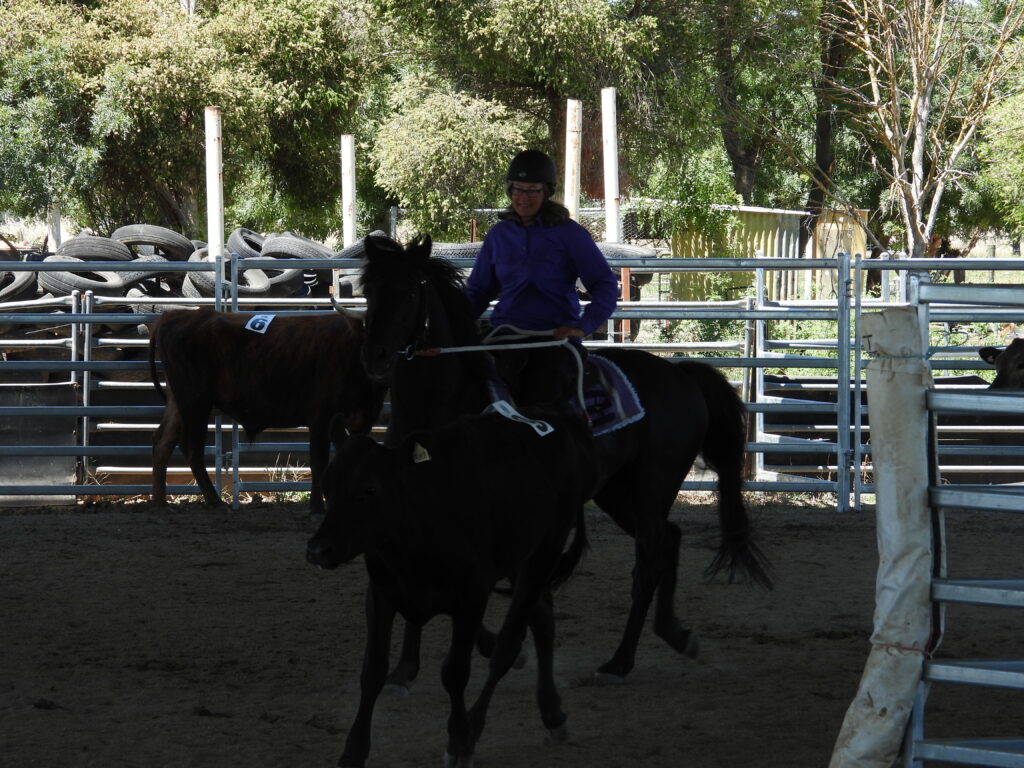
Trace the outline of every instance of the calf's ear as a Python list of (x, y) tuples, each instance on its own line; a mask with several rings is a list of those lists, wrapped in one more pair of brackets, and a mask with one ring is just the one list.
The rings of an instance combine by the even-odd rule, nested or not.
[(329, 427), (329, 435), (332, 443), (336, 449), (340, 448), (345, 442), (349, 435), (345, 425), (346, 421), (342, 414), (335, 414), (332, 418)]
[(979, 350), (979, 356), (984, 360), (991, 365), (995, 365), (997, 359), (1001, 351), (994, 347), (985, 347)]

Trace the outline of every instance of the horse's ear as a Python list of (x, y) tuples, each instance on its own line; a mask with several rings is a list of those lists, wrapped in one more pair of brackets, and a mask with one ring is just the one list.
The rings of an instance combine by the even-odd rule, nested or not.
[(389, 253), (393, 253), (401, 250), (400, 245), (381, 230), (377, 230), (367, 235), (364, 239), (365, 250), (367, 259), (371, 260)]
[(996, 358), (1000, 355), (1000, 350), (993, 347), (985, 347), (979, 350), (979, 356), (991, 365), (995, 365)]
[(406, 252), (419, 259), (425, 260), (429, 259), (432, 249), (432, 239), (428, 233), (424, 235), (418, 235), (409, 245)]

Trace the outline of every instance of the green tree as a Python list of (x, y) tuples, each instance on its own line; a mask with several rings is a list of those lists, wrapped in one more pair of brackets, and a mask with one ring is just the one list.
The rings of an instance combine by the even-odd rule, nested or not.
[(502, 174), (511, 156), (526, 145), (537, 142), (538, 126), (500, 104), (453, 91), (428, 78), (409, 76), (394, 93), (394, 111), (378, 132), (372, 154), (378, 184), (408, 209), (411, 225), (440, 239), (464, 240), (468, 238), (467, 209), (504, 205)]

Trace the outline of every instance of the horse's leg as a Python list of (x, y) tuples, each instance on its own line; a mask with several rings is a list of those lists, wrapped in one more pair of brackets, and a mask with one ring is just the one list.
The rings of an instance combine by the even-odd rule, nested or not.
[(363, 768), (369, 753), (372, 717), (374, 705), (383, 687), (387, 671), (391, 631), (396, 612), (390, 601), (378, 595), (372, 584), (367, 594), (366, 610), (367, 624), (367, 639), (360, 681), (361, 694), (356, 717), (349, 731), (338, 765), (350, 768)]
[[(655, 592), (662, 583), (670, 565), (678, 562), (679, 537), (673, 535), (666, 526), (668, 512), (675, 494), (666, 500), (657, 499), (649, 487), (655, 480), (646, 475), (635, 482), (627, 482), (623, 476), (605, 486), (595, 497), (595, 502), (635, 539), (635, 562), (633, 574), (630, 611), (620, 645), (610, 660), (598, 669), (599, 678), (607, 682), (621, 682), (633, 668), (639, 639)], [(674, 572), (669, 582), (665, 584), (659, 599), (660, 619), (662, 629), (677, 624), (673, 609), (675, 578)], [(683, 639), (683, 647), (675, 650), (685, 650), (687, 641)]]
[(396, 693), (403, 695), (408, 695), (412, 683), (418, 675), (420, 664), (421, 628), (407, 621), (405, 627), (398, 661), (387, 678), (387, 686)]
[(452, 636), (450, 648), (443, 663), (441, 675), (443, 685), (449, 696), (450, 708), (448, 723), (448, 740), (444, 761), (446, 768), (471, 768), (473, 761), (473, 751), (477, 736), (466, 709), (465, 691), (470, 676), (471, 660), (476, 634), (482, 620), (486, 606), (486, 594), (481, 601), (470, 601), (470, 605), (452, 616)]
[(681, 534), (679, 527), (674, 522), (667, 522), (665, 526), (665, 536), (663, 543), (665, 561), (658, 588), (655, 608), (654, 633), (663, 639), (675, 650), (691, 658), (698, 656), (698, 639), (696, 633), (682, 625), (675, 613), (675, 596)]

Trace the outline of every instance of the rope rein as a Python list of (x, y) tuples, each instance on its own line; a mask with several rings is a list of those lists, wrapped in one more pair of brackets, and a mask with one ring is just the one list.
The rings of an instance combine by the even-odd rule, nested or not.
[[(561, 346), (567, 347), (573, 353), (577, 367), (576, 394), (583, 412), (586, 413), (583, 382), (584, 378), (584, 366), (582, 356), (576, 345), (566, 339), (538, 342), (514, 343), (510, 344), (500, 343), (497, 339), (524, 339), (551, 336), (554, 329), (537, 331), (524, 330), (510, 325), (501, 325), (491, 331), (483, 340), (483, 344), (446, 347), (437, 347), (426, 350), (406, 350), (406, 356), (432, 356), (436, 354), (452, 354), (485, 351), (489, 352), (515, 350), (525, 350)], [(506, 329), (512, 332), (498, 335), (498, 332)]]

